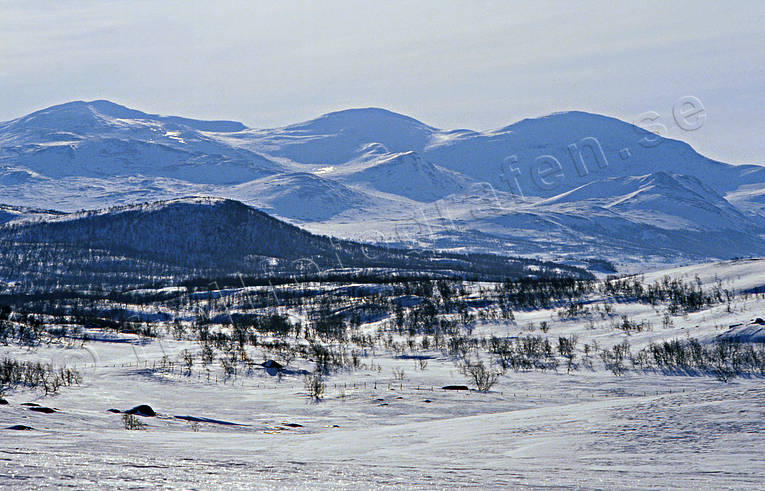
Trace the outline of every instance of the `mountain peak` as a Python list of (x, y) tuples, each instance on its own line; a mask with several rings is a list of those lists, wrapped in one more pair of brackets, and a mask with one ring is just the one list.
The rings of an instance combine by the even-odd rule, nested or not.
[(370, 107), (347, 109), (328, 113), (314, 119), (288, 126), (287, 130), (299, 130), (316, 131), (328, 134), (337, 134), (339, 131), (361, 135), (370, 135), (381, 132), (390, 134), (394, 132), (399, 135), (428, 137), (438, 129), (427, 125), (411, 117), (380, 108)]
[(430, 130), (435, 129), (409, 116), (378, 107), (367, 107), (365, 108), (352, 108), (328, 113), (308, 122), (322, 122), (340, 124), (362, 124), (381, 123), (410, 125)]
[(198, 120), (175, 116), (163, 116), (156, 114), (151, 114), (129, 108), (107, 100), (100, 99), (89, 101), (78, 100), (48, 107), (37, 111), (7, 123), (6, 127), (12, 129), (28, 129), (48, 131), (62, 131), (85, 132), (92, 131), (109, 126), (112, 120), (119, 119), (150, 121), (182, 125), (197, 131), (222, 132), (233, 132), (245, 130), (246, 126), (238, 122), (223, 120)]
[(608, 126), (614, 127), (625, 126), (631, 127), (633, 125), (617, 118), (601, 114), (588, 112), (579, 110), (570, 110), (551, 113), (546, 115), (535, 117), (525, 118), (500, 129), (499, 132), (512, 131), (537, 127), (543, 127), (547, 129), (563, 127), (564, 126), (577, 126), (591, 128), (604, 128)]
[(73, 101), (53, 106), (34, 112), (7, 123), (4, 129), (15, 130), (34, 130), (56, 132), (54, 131), (80, 132), (96, 130), (100, 127), (105, 126), (105, 121), (99, 117), (99, 112), (86, 101)]
[(241, 202), (228, 198), (208, 196), (184, 196), (180, 197), (153, 201), (120, 205), (93, 210), (86, 210), (65, 214), (61, 214), (51, 221), (70, 221), (98, 215), (116, 215), (139, 212), (155, 212), (173, 209), (186, 209), (200, 211), (248, 209), (252, 208)]
[(371, 143), (377, 143), (393, 154), (413, 150), (420, 152), (429, 144), (433, 136), (438, 130), (410, 117), (379, 108), (360, 108), (339, 111), (326, 114), (315, 119), (273, 130), (265, 130), (266, 136), (260, 141), (265, 146), (274, 149), (273, 155), (288, 158), (297, 162), (330, 165), (336, 165), (356, 159), (366, 154)]
[(123, 106), (110, 101), (101, 99), (89, 101), (77, 100), (51, 106), (34, 112), (19, 119), (36, 119), (41, 116), (67, 113), (84, 115), (97, 113), (105, 116), (123, 118), (131, 118), (150, 117), (146, 113)]

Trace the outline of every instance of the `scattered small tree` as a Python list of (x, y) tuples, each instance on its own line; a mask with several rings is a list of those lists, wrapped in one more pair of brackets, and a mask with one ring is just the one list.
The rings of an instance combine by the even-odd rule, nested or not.
[(184, 349), (181, 355), (182, 357), (183, 366), (185, 367), (187, 374), (190, 374), (193, 367), (194, 360), (193, 355), (188, 349)]
[(616, 345), (611, 349), (604, 349), (600, 354), (606, 368), (612, 371), (616, 375), (621, 375), (627, 370), (624, 364), (624, 360), (630, 356), (630, 345), (626, 340), (621, 343)]
[(141, 430), (145, 429), (146, 425), (135, 416), (131, 414), (123, 414), (122, 419), (123, 425), (126, 430)]
[(460, 367), (461, 372), (472, 380), (475, 384), (478, 390), (482, 392), (487, 392), (495, 385), (501, 375), (502, 376), (505, 372), (501, 369), (493, 369), (489, 367), (482, 361), (473, 362), (469, 360), (465, 360)]
[(569, 373), (574, 366), (574, 361), (576, 357), (575, 351), (578, 340), (576, 336), (572, 336), (568, 337), (558, 337), (558, 351), (560, 355), (564, 357), (567, 361), (567, 373)]
[(323, 397), (326, 387), (321, 373), (317, 371), (305, 377), (305, 388), (308, 394), (309, 398), (315, 401), (319, 401)]

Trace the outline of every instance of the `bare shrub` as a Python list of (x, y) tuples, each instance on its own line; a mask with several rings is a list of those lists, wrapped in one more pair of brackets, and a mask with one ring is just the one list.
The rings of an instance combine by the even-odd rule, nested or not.
[(82, 381), (82, 376), (77, 370), (64, 367), (56, 367), (52, 365), (39, 362), (18, 361), (10, 358), (0, 359), (0, 392), (20, 385), (31, 388), (43, 390), (45, 394), (56, 393), (60, 387), (79, 385)]
[(493, 369), (489, 367), (482, 361), (473, 362), (467, 359), (460, 367), (461, 373), (471, 379), (475, 383), (478, 390), (482, 392), (487, 392), (495, 385), (501, 375), (505, 374), (504, 370), (498, 369)]
[(201, 360), (203, 365), (206, 366), (213, 363), (215, 357), (215, 353), (212, 347), (209, 343), (205, 342), (202, 343)]
[(190, 375), (193, 367), (194, 362), (194, 358), (192, 353), (188, 349), (182, 350), (181, 356), (183, 365), (188, 375)]
[(622, 375), (626, 370), (624, 362), (625, 358), (630, 358), (630, 345), (626, 340), (621, 343), (616, 345), (611, 349), (605, 349), (601, 351), (600, 356), (603, 361), (606, 368), (610, 370), (616, 375)]
[(558, 337), (558, 353), (565, 358), (567, 362), (567, 373), (570, 373), (572, 368), (575, 368), (574, 361), (576, 357), (576, 347), (578, 340), (576, 336), (572, 336), (568, 337)]
[(323, 397), (326, 387), (321, 373), (317, 371), (309, 375), (306, 375), (304, 383), (309, 398), (315, 401), (319, 400)]
[(131, 414), (123, 414), (122, 419), (123, 425), (126, 430), (141, 430), (145, 429), (146, 425), (135, 416)]

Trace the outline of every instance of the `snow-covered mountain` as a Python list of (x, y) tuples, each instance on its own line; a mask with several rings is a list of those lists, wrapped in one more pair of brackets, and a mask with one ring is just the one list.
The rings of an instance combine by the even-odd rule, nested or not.
[(513, 254), (574, 261), (598, 258), (631, 263), (649, 260), (669, 264), (701, 259), (765, 254), (765, 167), (758, 165), (730, 165), (703, 157), (683, 142), (660, 137), (611, 117), (575, 111), (524, 120), (493, 131), (441, 130), (406, 116), (375, 108), (344, 110), (283, 128), (251, 129), (231, 121), (203, 121), (144, 113), (106, 101), (66, 103), (0, 124), (0, 186), (4, 204), (71, 211), (194, 195), (222, 196), (240, 200), (319, 233), (412, 246)]
[(173, 178), (200, 184), (225, 184), (240, 183), (282, 171), (279, 165), (253, 152), (231, 146), (205, 135), (205, 131), (221, 132), (242, 129), (241, 124), (222, 121), (205, 122), (175, 117), (156, 116), (125, 108), (107, 101), (81, 102), (77, 101), (45, 109), (0, 125), (0, 161), (5, 173), (14, 168), (15, 179), (57, 179), (66, 177), (107, 178), (118, 176), (140, 176)]
[(608, 178), (588, 183), (575, 189), (537, 203), (537, 207), (551, 207), (555, 205), (572, 205), (584, 207), (598, 207), (627, 216), (633, 215), (636, 221), (641, 221), (670, 229), (685, 230), (756, 230), (757, 222), (754, 218), (747, 216), (733, 206), (721, 196), (694, 177), (676, 174), (672, 175), (662, 171), (641, 176)]
[(409, 117), (378, 108), (366, 108), (346, 110), (330, 113), (313, 120), (277, 129), (258, 130), (241, 134), (242, 141), (250, 148), (276, 156), (288, 158), (296, 162), (307, 164), (338, 165), (355, 159), (367, 151), (369, 144), (376, 143), (390, 153), (407, 152), (413, 150), (419, 152), (430, 143), (437, 130)]
[[(460, 173), (477, 181), (490, 183), (498, 190), (522, 193), (526, 195), (550, 197), (585, 184), (596, 178), (642, 175), (660, 171), (697, 177), (722, 195), (751, 182), (765, 182), (765, 168), (758, 165), (732, 166), (703, 157), (684, 142), (660, 137), (628, 123), (610, 117), (578, 111), (563, 112), (521, 121), (494, 131), (480, 132), (469, 130), (439, 130), (411, 118), (379, 109), (369, 108), (336, 112), (308, 122), (276, 129), (240, 132), (237, 136), (245, 147), (307, 164), (338, 165), (358, 159), (370, 144), (378, 145), (390, 154), (411, 151), (418, 153), (427, 161)], [(549, 179), (554, 185), (541, 185), (535, 177), (536, 161), (543, 156), (552, 156), (561, 164), (560, 179)], [(518, 183), (508, 181), (517, 176)]]
[(379, 156), (360, 164), (344, 166), (335, 172), (325, 174), (331, 177), (335, 177), (344, 182), (355, 184), (374, 190), (405, 197), (418, 202), (432, 202), (454, 193), (458, 193), (465, 190), (471, 180), (462, 175), (425, 161), (420, 155), (412, 151), (408, 152)]
[(260, 208), (275, 215), (303, 221), (317, 221), (326, 220), (349, 210), (363, 209), (374, 205), (374, 199), (361, 191), (352, 189), (339, 182), (307, 172), (295, 172), (275, 175), (240, 184), (230, 188), (229, 195), (241, 200), (260, 204)]

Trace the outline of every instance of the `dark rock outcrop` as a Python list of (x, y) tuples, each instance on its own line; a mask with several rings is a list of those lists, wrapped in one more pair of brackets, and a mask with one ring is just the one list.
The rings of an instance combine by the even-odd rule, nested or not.
[(449, 385), (441, 387), (444, 390), (451, 390), (464, 391), (468, 391), (469, 389), (467, 386), (463, 385)]
[(156, 413), (149, 405), (143, 404), (134, 407), (124, 412), (127, 414), (142, 416), (147, 417), (152, 417), (156, 416)]
[(49, 407), (38, 406), (34, 406), (29, 408), (30, 411), (38, 412), (46, 414), (51, 414), (57, 412), (57, 410)]
[(4, 429), (10, 430), (23, 431), (34, 430), (34, 428), (24, 425), (15, 425), (7, 427)]

